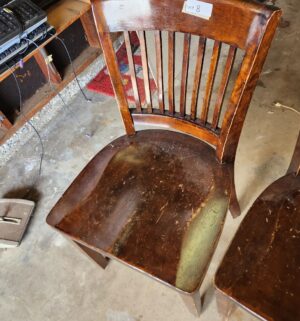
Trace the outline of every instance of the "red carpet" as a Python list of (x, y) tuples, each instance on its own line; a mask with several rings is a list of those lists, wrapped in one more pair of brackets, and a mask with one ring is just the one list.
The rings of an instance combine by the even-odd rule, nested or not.
[[(126, 47), (124, 42), (116, 53), (117, 58), (122, 77), (124, 88), (126, 92), (127, 98), (129, 102), (135, 102), (134, 98), (129, 70)], [(145, 103), (145, 94), (143, 77), (142, 70), (142, 64), (140, 52), (140, 46), (138, 37), (135, 31), (131, 33), (131, 38), (133, 57), (135, 65), (137, 81), (140, 98), (142, 105)], [(108, 71), (105, 66), (99, 73), (87, 86), (88, 90), (109, 96), (114, 96), (114, 92), (112, 86), (108, 73)], [(152, 94), (156, 89), (156, 85), (150, 70), (149, 69), (150, 88)]]

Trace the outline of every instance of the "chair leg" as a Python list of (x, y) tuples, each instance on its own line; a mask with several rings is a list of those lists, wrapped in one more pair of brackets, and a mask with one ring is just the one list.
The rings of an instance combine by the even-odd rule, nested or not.
[(79, 243), (75, 241), (73, 241), (76, 246), (82, 251), (91, 259), (96, 263), (102, 268), (105, 269), (109, 262), (109, 259), (105, 257), (101, 254)]
[(192, 294), (180, 294), (181, 297), (186, 306), (191, 313), (195, 316), (200, 316), (201, 312), (202, 305), (201, 301), (200, 292), (198, 291)]
[(241, 213), (241, 211), (239, 203), (237, 198), (235, 182), (234, 177), (234, 164), (233, 164), (230, 171), (231, 179), (231, 190), (229, 204), (229, 209), (233, 218), (234, 218), (238, 217)]
[(217, 307), (219, 314), (223, 317), (222, 320), (223, 321), (228, 321), (230, 316), (236, 308), (236, 306), (233, 301), (228, 298), (223, 294), (217, 290), (216, 291), (216, 297)]

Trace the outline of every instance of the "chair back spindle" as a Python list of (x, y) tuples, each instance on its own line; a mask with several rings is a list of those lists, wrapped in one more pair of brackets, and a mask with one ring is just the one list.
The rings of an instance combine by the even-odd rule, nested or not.
[(198, 96), (199, 92), (199, 87), (200, 85), (203, 66), (204, 58), (206, 43), (206, 38), (200, 37), (199, 36), (199, 41), (197, 57), (195, 73), (192, 95), (191, 104), (191, 119), (194, 120), (196, 119), (197, 109)]
[(155, 42), (156, 56), (157, 76), (157, 81), (158, 97), (159, 109), (162, 114), (163, 114), (165, 110), (164, 107), (164, 98), (163, 79), (163, 65), (162, 58), (163, 60), (162, 53), (162, 46), (161, 35), (161, 31), (156, 31), (155, 34)]
[[(213, 6), (212, 15), (209, 20), (182, 13), (183, 0), (150, 0), (146, 1), (134, 0), (92, 0), (93, 12), (105, 58), (127, 133), (131, 135), (135, 133), (134, 124), (153, 124), (180, 131), (201, 139), (215, 147), (216, 155), (220, 162), (234, 162), (237, 146), (242, 127), (252, 95), (282, 12), (275, 7), (242, 0), (208, 0)], [(124, 40), (128, 57), (129, 70), (134, 99), (134, 106), (128, 103), (110, 36), (110, 32), (124, 32)], [(145, 102), (141, 100), (131, 43), (131, 32), (137, 32), (140, 45)], [(149, 65), (147, 40), (145, 34), (149, 31), (154, 32), (154, 42), (156, 66), (155, 78), (157, 87), (157, 95), (151, 92), (150, 77), (152, 70)], [(181, 76), (180, 86), (177, 91), (175, 68), (176, 56), (179, 49), (177, 41), (181, 33), (183, 37)], [(191, 68), (192, 44), (196, 36), (196, 47), (195, 67)], [(164, 84), (163, 65), (163, 57), (167, 57), (167, 69), (168, 75)], [(237, 65), (237, 57), (241, 57), (241, 64)], [(189, 81), (192, 81), (191, 92), (189, 88)], [(162, 46), (165, 39), (168, 46)], [(207, 53), (211, 49), (211, 56)]]
[(143, 72), (144, 84), (145, 93), (146, 101), (146, 107), (148, 112), (152, 114), (152, 102), (150, 90), (149, 71), (148, 63), (147, 50), (146, 44), (145, 31), (138, 31), (141, 49), (141, 55)]
[(175, 110), (174, 103), (174, 80), (175, 66), (174, 62), (175, 48), (175, 33), (173, 32), (168, 32), (168, 89), (169, 109), (169, 114), (173, 115)]
[(186, 102), (187, 81), (188, 79), (189, 59), (190, 49), (191, 35), (187, 33), (184, 36), (184, 44), (183, 53), (182, 70), (181, 85), (180, 96), (180, 114), (183, 118), (185, 116)]
[(130, 36), (128, 31), (125, 31), (124, 34), (124, 39), (126, 47), (126, 49), (128, 57), (128, 61), (131, 79), (132, 86), (134, 94), (136, 108), (140, 113), (141, 111), (141, 104), (140, 99), (137, 82), (136, 75), (135, 67), (131, 45)]

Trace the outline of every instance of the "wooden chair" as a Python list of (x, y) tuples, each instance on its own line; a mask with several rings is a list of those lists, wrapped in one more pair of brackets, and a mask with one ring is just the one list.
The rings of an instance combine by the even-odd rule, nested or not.
[[(234, 216), (240, 213), (234, 186), (233, 166), (239, 137), (249, 104), (281, 14), (280, 9), (246, 1), (224, 0), (210, 0), (213, 6), (212, 17), (208, 20), (182, 13), (183, 0), (150, 0), (96, 1), (92, 2), (94, 16), (107, 65), (127, 134), (112, 142), (96, 155), (67, 190), (48, 216), (47, 222), (73, 240), (103, 267), (107, 264), (106, 258), (116, 259), (178, 290), (187, 301), (194, 302), (200, 312), (199, 289), (221, 232), (228, 206)], [(114, 32), (124, 32), (135, 102), (134, 108), (130, 107), (127, 101), (110, 34)], [(149, 76), (145, 30), (154, 30), (156, 43), (158, 104), (154, 106), (149, 87)], [(142, 107), (137, 84), (130, 40), (130, 31), (138, 31), (140, 42), (146, 100)], [(177, 32), (184, 33), (182, 76), (179, 106), (175, 106), (174, 61), (175, 36)], [(187, 83), (191, 35), (200, 37), (191, 101), (191, 112), (187, 113)], [(198, 94), (207, 38), (214, 42), (203, 102), (201, 111), (197, 107)], [(226, 107), (224, 120), (219, 119), (236, 51), (240, 51), (244, 56)], [(210, 105), (222, 42), (229, 47), (228, 55), (214, 106)], [(164, 98), (162, 30), (168, 31), (168, 100)], [(164, 130), (135, 130), (135, 124), (160, 125)], [(212, 108), (212, 120), (207, 119)]]
[(234, 307), (233, 302), (238, 304), (263, 320), (276, 321), (291, 321), (300, 320), (299, 300), (300, 296), (300, 133), (293, 158), (287, 174), (274, 182), (262, 193), (254, 203), (239, 228), (216, 274), (215, 283), (218, 290), (220, 312), (225, 316), (229, 315)]

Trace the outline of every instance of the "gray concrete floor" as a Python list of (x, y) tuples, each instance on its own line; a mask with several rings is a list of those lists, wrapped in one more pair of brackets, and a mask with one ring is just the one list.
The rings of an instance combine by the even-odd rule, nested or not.
[[(62, 113), (51, 121), (41, 132), (45, 148), (42, 176), (38, 179), (35, 192), (26, 193), (35, 181), (38, 167), (40, 147), (35, 137), (19, 149), (16, 155), (0, 169), (0, 197), (26, 197), (37, 201), (37, 206), (25, 237), (19, 248), (0, 251), (0, 319), (4, 321), (57, 321), (61, 320), (84, 321), (188, 321), (198, 319), (189, 313), (178, 294), (165, 286), (116, 262), (111, 262), (105, 272), (79, 252), (76, 248), (46, 224), (45, 219), (50, 210), (69, 185), (91, 158), (110, 141), (124, 133), (123, 128), (115, 100), (88, 93), (94, 102), (87, 104), (79, 94)], [(213, 275), (242, 218), (253, 201), (265, 187), (286, 171), (300, 127), (300, 115), (288, 109), (274, 107), (274, 102), (279, 102), (300, 111), (300, 94), (299, 90), (300, 76), (299, 14), (300, 6), (298, 0), (288, 0), (275, 3), (284, 9), (284, 22), (278, 31), (249, 110), (239, 145), (236, 162), (236, 179), (238, 194), (243, 212), (242, 217), (234, 220), (228, 215), (223, 233), (201, 290), (206, 293), (201, 320), (213, 321), (224, 320), (217, 312), (213, 286)], [(249, 321), (258, 320), (241, 309), (237, 309), (228, 320), (233, 321)]]

